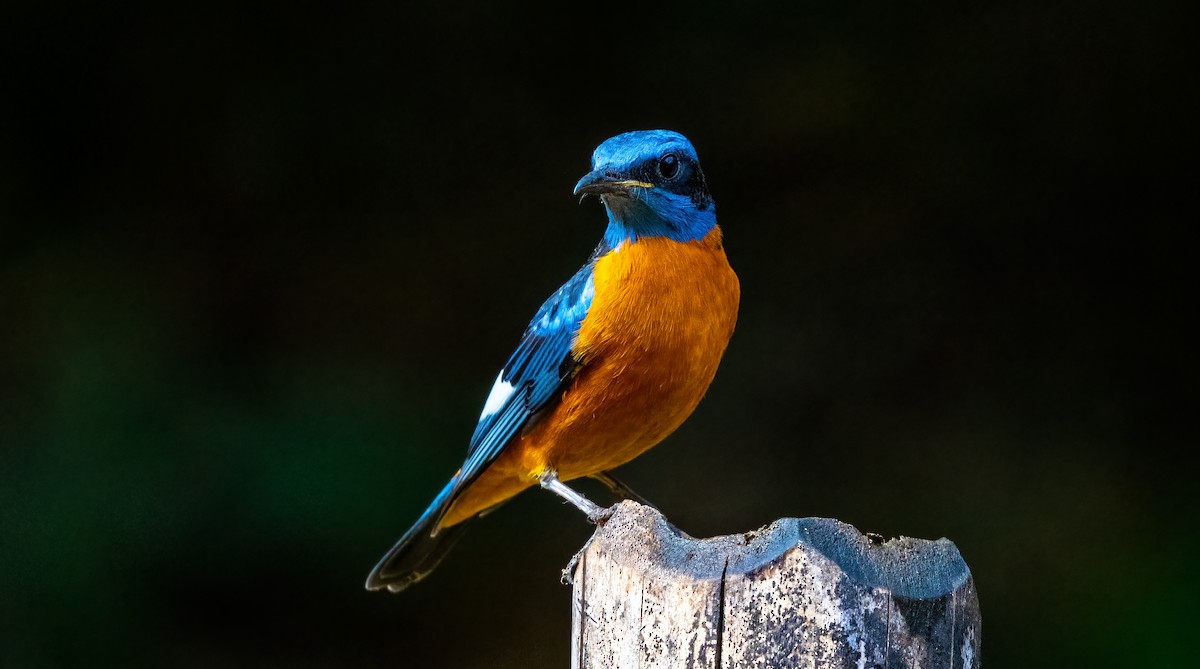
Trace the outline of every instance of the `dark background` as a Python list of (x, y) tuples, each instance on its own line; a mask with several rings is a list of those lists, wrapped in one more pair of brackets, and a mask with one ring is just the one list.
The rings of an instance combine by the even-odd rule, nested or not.
[(478, 524), (431, 578), (399, 597), (363, 591), (365, 574), (457, 467), (490, 384), (540, 301), (584, 262), (603, 230), (602, 209), (569, 194), (600, 140), (628, 129), (666, 127), (686, 133), (699, 149), (744, 294), (739, 325), (715, 384), (694, 417), (670, 439), (622, 472), (692, 535), (742, 532), (783, 516), (832, 516), (885, 535), (953, 538), (973, 569), (982, 604), (988, 667), (1179, 666), (1196, 624), (1194, 434), (1194, 298), (1182, 233), (1195, 226), (1193, 155), (1183, 140), (1194, 117), (1195, 73), (1185, 66), (1190, 21), (1168, 4), (1011, 2), (996, 6), (781, 3), (746, 10), (714, 5), (372, 6), (311, 11), (294, 6), (7, 7), (4, 12), (0, 139), (0, 665), (560, 667), (568, 663), (570, 604), (558, 572), (591, 531), (578, 514), (543, 492), (529, 492)]

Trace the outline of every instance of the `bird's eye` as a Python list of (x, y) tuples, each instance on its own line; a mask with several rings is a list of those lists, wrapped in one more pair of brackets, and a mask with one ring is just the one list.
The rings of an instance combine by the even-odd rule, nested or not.
[(657, 161), (657, 171), (659, 176), (666, 180), (673, 179), (679, 173), (679, 161), (676, 155), (672, 154), (666, 154)]

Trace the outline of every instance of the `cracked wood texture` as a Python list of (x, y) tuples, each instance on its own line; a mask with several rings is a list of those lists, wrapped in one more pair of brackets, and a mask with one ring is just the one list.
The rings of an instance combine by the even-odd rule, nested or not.
[(577, 557), (573, 574), (573, 668), (791, 668), (971, 669), (979, 666), (981, 620), (973, 579), (957, 548), (948, 540), (893, 539), (885, 543), (872, 541), (847, 524), (823, 518), (783, 519), (754, 532), (698, 540), (685, 535), (652, 508), (627, 501), (613, 507), (613, 515), (597, 531)]

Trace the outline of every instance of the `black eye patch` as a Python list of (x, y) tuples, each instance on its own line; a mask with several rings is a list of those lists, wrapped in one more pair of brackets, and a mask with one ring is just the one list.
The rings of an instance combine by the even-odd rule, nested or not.
[[(695, 207), (700, 210), (705, 210), (713, 203), (707, 187), (705, 179), (698, 163), (689, 157), (673, 153), (668, 153), (662, 156), (643, 161), (632, 171), (635, 178), (653, 184), (658, 189), (691, 198)], [(664, 165), (664, 158), (673, 158)]]

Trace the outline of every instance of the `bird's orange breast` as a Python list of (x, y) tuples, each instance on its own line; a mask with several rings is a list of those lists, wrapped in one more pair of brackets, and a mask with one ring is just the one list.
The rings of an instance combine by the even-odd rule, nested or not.
[(554, 469), (563, 481), (617, 468), (661, 441), (683, 423), (706, 393), (735, 326), (740, 294), (738, 281), (724, 254), (720, 228), (714, 228), (704, 239), (683, 243), (656, 237), (627, 242), (597, 260), (594, 271), (594, 298), (572, 348), (583, 366), (564, 391), (560, 402), (528, 431), (514, 439), (454, 505), (441, 524), (446, 527), (481, 512), (535, 483), (544, 470)]

